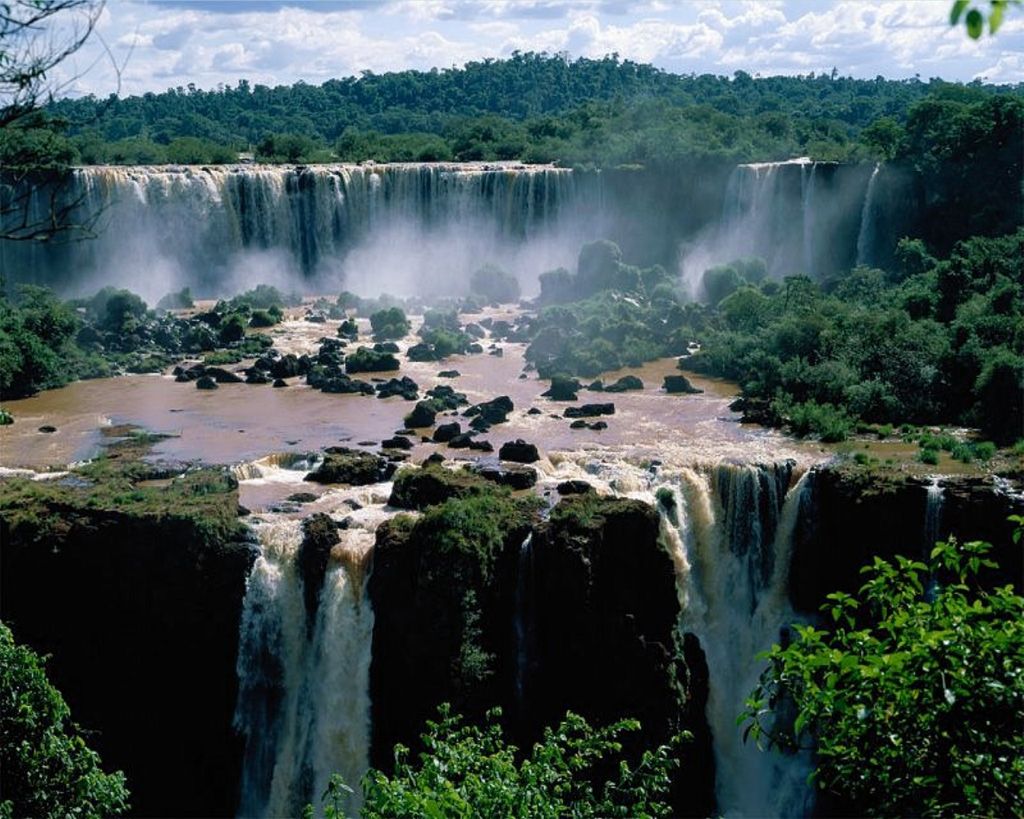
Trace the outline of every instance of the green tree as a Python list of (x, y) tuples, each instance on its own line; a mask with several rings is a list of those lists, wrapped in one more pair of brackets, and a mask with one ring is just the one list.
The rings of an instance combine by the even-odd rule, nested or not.
[[(430, 721), (423, 737), (424, 749), (416, 763), (410, 762), (408, 749), (398, 745), (395, 750), (395, 771), (391, 776), (372, 769), (363, 780), (365, 801), (361, 814), (366, 819), (420, 819), (424, 817), (522, 817), (526, 819), (557, 819), (561, 817), (665, 817), (671, 812), (667, 802), (671, 770), (677, 765), (671, 745), (646, 751), (634, 768), (624, 761), (609, 765), (622, 750), (620, 737), (641, 727), (635, 720), (623, 720), (604, 728), (593, 728), (582, 717), (569, 713), (557, 729), (546, 729), (543, 738), (524, 759), (504, 739), (499, 725), (500, 709), (490, 711), (484, 726), (469, 725), (442, 705), (437, 722)], [(342, 803), (348, 788), (335, 777), (324, 795), (325, 815), (331, 819), (343, 816)], [(618, 774), (608, 779), (602, 772)]]
[(58, 690), (47, 680), (43, 660), (30, 649), (16, 644), (9, 628), (0, 622), (0, 817), (26, 816), (59, 819), (72, 816), (90, 819), (124, 814), (129, 797), (123, 772), (104, 774), (98, 755), (87, 746), (77, 725), (71, 721), (69, 708)]
[(867, 579), (857, 595), (829, 594), (823, 627), (797, 626), (794, 642), (784, 648), (776, 644), (766, 655), (769, 665), (742, 716), (755, 740), (787, 750), (814, 746), (818, 762), (814, 780), (818, 788), (840, 800), (841, 810), (852, 815), (893, 816), (1019, 816), (1024, 814), (1024, 601), (1010, 586), (991, 589), (979, 584), (980, 573), (995, 568), (986, 543), (939, 542), (931, 553), (929, 565), (899, 556), (892, 563), (879, 558), (862, 570)]

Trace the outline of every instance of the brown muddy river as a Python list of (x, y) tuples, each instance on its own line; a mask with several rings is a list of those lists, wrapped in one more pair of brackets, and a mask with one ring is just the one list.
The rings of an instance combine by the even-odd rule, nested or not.
[[(222, 384), (217, 391), (198, 390), (193, 383), (177, 383), (170, 374), (132, 376), (79, 382), (5, 405), (17, 421), (0, 429), (0, 465), (7, 468), (56, 469), (97, 454), (103, 426), (128, 423), (171, 436), (155, 445), (153, 457), (166, 460), (234, 465), (254, 461), (275, 453), (311, 453), (328, 446), (342, 444), (371, 447), (403, 428), (403, 417), (415, 404), (402, 399), (321, 393), (294, 379), (286, 389), (268, 385)], [(498, 425), (479, 438), (489, 440), (497, 451), (505, 441), (524, 437), (554, 461), (566, 454), (685, 463), (711, 462), (726, 458), (761, 461), (792, 457), (807, 463), (830, 454), (818, 444), (797, 442), (753, 425), (743, 425), (727, 407), (738, 390), (731, 383), (688, 376), (703, 395), (668, 395), (662, 390), (663, 376), (677, 373), (675, 358), (603, 375), (606, 384), (627, 373), (641, 378), (644, 390), (616, 394), (580, 391), (578, 403), (614, 402), (616, 414), (602, 418), (609, 424), (607, 430), (570, 429), (570, 420), (561, 416), (569, 404), (540, 397), (549, 384), (524, 371), (524, 344), (498, 343), (504, 355), (454, 356), (444, 362), (414, 363), (403, 358), (400, 373), (416, 381), (422, 392), (440, 383), (450, 384), (473, 403), (508, 394), (515, 406), (507, 424)], [(315, 352), (321, 337), (336, 337), (337, 321), (318, 325), (295, 318), (272, 330), (275, 346), (283, 352)], [(455, 460), (496, 456), (420, 441), (410, 455), (415, 463), (436, 450)], [(453, 379), (437, 378), (438, 370), (457, 369), (462, 375)], [(412, 335), (399, 343), (403, 350), (419, 339)], [(55, 433), (38, 432), (43, 425), (57, 428)], [(439, 414), (438, 423), (456, 420)], [(368, 322), (361, 321), (361, 330), (369, 331)], [(242, 369), (247, 361), (227, 368)], [(262, 495), (254, 486), (248, 494)], [(526, 413), (534, 406), (541, 414)], [(481, 316), (463, 316), (465, 322)]]

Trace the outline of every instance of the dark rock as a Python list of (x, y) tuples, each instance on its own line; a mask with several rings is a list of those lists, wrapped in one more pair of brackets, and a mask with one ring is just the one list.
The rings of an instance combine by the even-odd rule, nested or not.
[(44, 425), (39, 427), (38, 426), (38, 431), (42, 433), (50, 434), (55, 433), (58, 431), (56, 427), (51, 425)]
[(444, 464), (445, 457), (438, 452), (434, 452), (423, 461), (422, 466), (428, 466), (436, 464)]
[(460, 376), (462, 374), (457, 370), (441, 370), (437, 375), (442, 378), (455, 378)]
[(481, 416), (477, 416), (472, 418), (469, 424), (471, 429), (477, 432), (486, 432), (490, 430), (492, 425)]
[(204, 390), (214, 390), (218, 389), (218, 386), (214, 379), (204, 375), (196, 380), (196, 388)]
[(470, 336), (477, 339), (481, 339), (485, 337), (486, 333), (483, 327), (478, 324), (472, 322), (465, 325), (464, 330), (465, 333)]
[(493, 348), (489, 350), (489, 355), (496, 357), (503, 357), (504, 353), (503, 354), (503, 349), (499, 348)]
[(305, 480), (325, 484), (367, 485), (385, 480), (385, 462), (383, 458), (373, 454), (344, 447), (333, 447), (326, 449), (323, 463), (315, 470), (306, 475)]
[(468, 400), (465, 394), (455, 391), (451, 386), (445, 385), (439, 385), (427, 391), (427, 395), (431, 398), (444, 409), (453, 410), (463, 405), (468, 404)]
[(511, 440), (502, 445), (499, 451), (499, 459), (505, 461), (509, 461), (526, 464), (533, 463), (540, 459), (537, 448), (534, 444), (528, 443), (522, 439)]
[(432, 426), (435, 422), (437, 411), (436, 405), (429, 401), (419, 401), (411, 412), (405, 416), (404, 422), (407, 427), (415, 429)]
[(477, 433), (473, 432), (465, 432), (454, 436), (448, 441), (448, 446), (451, 448), (469, 448), (473, 440), (473, 436)]
[(400, 396), (406, 400), (412, 401), (418, 399), (418, 385), (409, 376), (405, 376), (400, 379), (392, 378), (376, 387), (378, 398), (386, 398), (396, 396)]
[(321, 512), (304, 519), (302, 526), (304, 537), (297, 556), (297, 563), (302, 582), (303, 597), (306, 611), (306, 620), (307, 634), (311, 634), (314, 626), (325, 572), (329, 561), (331, 550), (340, 540), (337, 525), (330, 517)]
[(490, 401), (480, 403), (472, 406), (462, 414), (467, 417), (480, 417), (489, 424), (505, 423), (509, 412), (513, 410), (513, 403), (508, 396), (500, 396)]
[(586, 388), (590, 391), (603, 392), (605, 388), (602, 379), (598, 379), (591, 382)]
[(558, 493), (564, 496), (569, 495), (574, 495), (590, 493), (595, 491), (594, 487), (589, 483), (583, 480), (573, 479), (558, 484), (557, 489)]
[(592, 430), (603, 430), (608, 428), (608, 424), (603, 421), (598, 421), (590, 424), (589, 427)]
[(670, 394), (696, 394), (703, 393), (703, 389), (695, 388), (686, 377), (681, 375), (670, 375), (664, 377), (664, 383), (663, 387), (666, 392)]
[(483, 347), (478, 343), (473, 343), (467, 346), (467, 354), (479, 354), (483, 352)]
[(552, 377), (549, 389), (542, 393), (543, 398), (544, 396), (556, 401), (576, 401), (578, 391), (583, 387), (577, 379), (557, 375)]
[(288, 383), (284, 379), (278, 378), (272, 382), (272, 387), (277, 388), (284, 388), (288, 386)]
[(527, 412), (527, 415), (538, 415), (543, 414), (541, 410), (535, 407), (531, 407)]
[(578, 407), (567, 407), (563, 414), (567, 418), (582, 418), (595, 417), (603, 415), (613, 415), (615, 411), (614, 403), (599, 403), (597, 404), (585, 404)]
[(254, 368), (250, 368), (246, 373), (245, 383), (250, 384), (264, 384), (271, 383), (270, 377), (262, 370)]
[(373, 349), (375, 352), (396, 354), (400, 352), (399, 346), (394, 341), (388, 341), (386, 342), (378, 342), (373, 345)]
[(388, 505), (403, 509), (422, 510), (430, 506), (440, 504), (452, 497), (465, 497), (479, 494), (486, 489), (487, 483), (483, 478), (465, 469), (453, 470), (446, 469), (438, 465), (433, 464), (411, 470), (404, 469), (396, 475)]
[(589, 424), (583, 419), (579, 419), (574, 421), (570, 425), (570, 429), (582, 429), (589, 428)]
[(468, 448), (472, 450), (487, 453), (493, 452), (494, 448), (490, 441), (484, 440), (469, 440)]
[(502, 486), (506, 486), (514, 490), (523, 490), (533, 487), (537, 481), (537, 474), (535, 470), (526, 466), (506, 466), (502, 467), (492, 466), (483, 466), (475, 469), (476, 473), (485, 479)]
[(205, 371), (205, 375), (214, 379), (218, 384), (231, 383), (243, 383), (243, 379), (236, 374), (220, 367), (207, 367)]
[(438, 425), (434, 431), (433, 436), (433, 441), (439, 443), (444, 443), (449, 441), (454, 437), (462, 433), (461, 425), (457, 422), (450, 423)]
[(298, 358), (292, 354), (286, 354), (272, 363), (270, 370), (271, 375), (276, 379), (283, 379), (295, 377), (300, 374), (300, 366)]
[(381, 447), (385, 449), (394, 449), (411, 450), (414, 445), (407, 437), (401, 436), (397, 436), (383, 440), (381, 443)]
[(314, 502), (320, 497), (310, 492), (298, 492), (292, 494), (287, 497), (287, 500), (294, 503), (304, 504)]
[(643, 390), (644, 386), (642, 380), (635, 376), (631, 375), (627, 375), (620, 378), (612, 384), (603, 388), (605, 392), (617, 393), (635, 390)]
[(362, 372), (382, 372), (399, 370), (400, 366), (398, 359), (391, 353), (379, 352), (361, 345), (355, 352), (348, 355), (345, 362), (346, 371), (351, 374)]

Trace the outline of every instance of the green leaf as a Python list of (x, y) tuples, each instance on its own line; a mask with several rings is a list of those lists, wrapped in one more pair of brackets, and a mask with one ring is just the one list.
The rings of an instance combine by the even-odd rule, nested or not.
[(993, 2), (993, 6), (989, 16), (989, 21), (990, 33), (994, 35), (1001, 25), (1005, 7), (1005, 3)]
[(956, 0), (951, 10), (950, 17), (950, 25), (956, 26), (963, 13), (969, 5), (969, 0)]
[(976, 9), (971, 9), (966, 16), (966, 25), (969, 36), (974, 39), (978, 39), (983, 32), (984, 26), (984, 19), (982, 14)]

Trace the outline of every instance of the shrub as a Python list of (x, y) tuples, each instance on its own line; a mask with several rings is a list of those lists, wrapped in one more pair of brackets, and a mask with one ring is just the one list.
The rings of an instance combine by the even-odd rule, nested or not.
[(379, 341), (386, 340), (395, 340), (403, 338), (409, 333), (411, 326), (403, 310), (397, 307), (390, 307), (373, 313), (370, 317), (370, 322), (374, 339)]
[(514, 276), (493, 265), (486, 265), (473, 273), (470, 280), (470, 289), (472, 293), (480, 295), (489, 301), (502, 303), (513, 302), (519, 299), (520, 289), (518, 281)]

